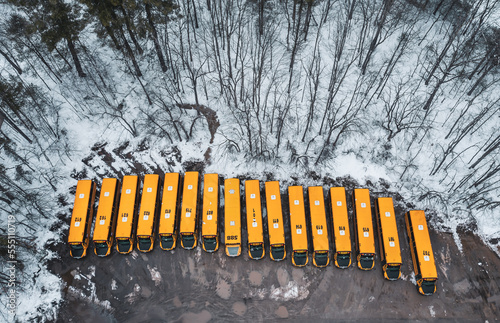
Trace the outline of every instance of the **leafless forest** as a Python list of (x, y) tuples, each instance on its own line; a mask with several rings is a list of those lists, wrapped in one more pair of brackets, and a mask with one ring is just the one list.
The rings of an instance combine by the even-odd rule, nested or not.
[[(496, 0), (294, 0), (62, 0), (46, 1), (0, 0), (0, 211), (3, 220), (7, 214), (16, 214), (20, 261), (51, 258), (50, 251), (42, 251), (46, 243), (57, 241), (67, 225), (76, 179), (128, 175), (138, 163), (144, 173), (158, 168), (169, 172), (187, 160), (210, 164), (214, 173), (237, 173), (252, 167), (259, 175), (259, 165), (266, 164), (282, 170), (281, 174), (331, 176), (346, 175), (351, 169), (338, 163), (346, 156), (380, 168), (385, 174), (367, 171), (371, 177), (386, 179), (395, 190), (419, 206), (435, 209), (434, 226), (454, 229), (462, 225), (478, 231), (489, 244), (496, 245), (500, 237), (500, 83), (500, 3)], [(86, 157), (97, 153), (103, 144), (109, 154), (108, 166), (86, 162)], [(1, 226), (0, 255), (6, 259), (6, 231)]]

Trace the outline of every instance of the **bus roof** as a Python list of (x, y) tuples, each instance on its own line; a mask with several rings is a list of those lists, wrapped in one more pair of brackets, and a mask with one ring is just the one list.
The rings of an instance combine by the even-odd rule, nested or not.
[(112, 228), (111, 225), (113, 217), (116, 217), (116, 211), (117, 191), (119, 188), (119, 181), (114, 178), (104, 178), (102, 182), (98, 208), (96, 216), (95, 227), (94, 226), (93, 239), (95, 241), (101, 241), (108, 240), (109, 232)]
[(359, 248), (359, 253), (370, 253), (375, 254), (374, 232), (373, 227), (371, 207), (370, 198), (368, 189), (354, 189), (354, 197), (355, 209), (357, 221), (356, 220)]
[(336, 252), (352, 252), (349, 224), (348, 213), (346, 202), (346, 196), (344, 187), (331, 187), (330, 190), (330, 194), (332, 213), (334, 233), (335, 244)]
[(284, 227), (279, 183), (278, 181), (271, 181), (265, 183), (266, 202), (266, 206), (268, 223), (268, 232), (270, 245), (281, 244), (285, 244)]
[[(73, 209), (68, 238), (68, 243), (77, 242), (82, 243), (85, 239), (84, 235), (87, 224), (87, 211), (92, 204), (93, 206), (95, 195), (95, 186), (92, 180), (79, 180), (77, 184)], [(88, 221), (92, 221), (93, 215), (92, 213)]]
[(402, 262), (399, 239), (395, 214), (393, 204), (392, 198), (388, 197), (382, 197), (377, 199), (378, 211), (377, 215), (379, 219), (378, 219), (381, 226), (381, 239), (384, 246), (385, 255), (385, 259), (386, 263), (397, 263), (401, 264)]
[(218, 174), (205, 174), (204, 177), (203, 200), (202, 225), (202, 236), (214, 236), (218, 235), (218, 217), (219, 195), (219, 178)]
[(290, 218), (290, 222), (292, 242), (292, 250), (308, 250), (307, 230), (304, 201), (303, 190), (302, 186), (289, 186), (288, 189), (289, 200)]
[(324, 202), (324, 198), (323, 187), (319, 186), (315, 186), (313, 187), (308, 187), (308, 192), (310, 212), (312, 233), (313, 239), (313, 247), (315, 251), (329, 251), (329, 241)]
[[(239, 179), (235, 178), (225, 179), (224, 186), (224, 192), (225, 190), (224, 199), (224, 218), (225, 242), (227, 244), (241, 244), (241, 218), (240, 195), (240, 184)], [(231, 240), (228, 240), (228, 237), (231, 237)]]
[[(128, 175), (123, 177), (119, 208), (118, 213), (118, 219), (116, 229), (116, 238), (130, 238), (133, 233), (132, 228), (134, 220), (136, 205), (137, 201), (139, 181), (138, 176), (134, 175)], [(127, 215), (125, 217), (122, 215)]]
[(184, 178), (181, 215), (180, 224), (180, 233), (195, 233), (196, 229), (197, 213), (198, 191), (199, 177), (199, 173), (194, 171), (190, 172), (186, 172)]
[(413, 230), (414, 241), (416, 246), (417, 256), (420, 266), (421, 274), (423, 278), (437, 278), (437, 270), (435, 264), (435, 260), (433, 252), (429, 233), (426, 219), (424, 211), (420, 210), (411, 210), (409, 214)]
[(154, 222), (155, 218), (156, 206), (158, 194), (159, 180), (159, 174), (147, 174), (144, 178), (144, 183), (142, 191), (141, 201), (138, 221), (137, 228), (137, 236), (144, 235), (149, 236), (153, 234)]
[(263, 230), (263, 226), (261, 205), (260, 190), (260, 184), (258, 180), (246, 180), (245, 183), (246, 214), (247, 221), (247, 225), (248, 243), (264, 243)]
[(160, 212), (159, 225), (158, 234), (173, 234), (175, 230), (175, 224), (177, 213), (177, 204), (179, 201), (178, 197), (179, 195), (179, 185), (180, 177), (179, 173), (166, 173), (164, 177), (164, 184), (162, 196), (162, 200)]

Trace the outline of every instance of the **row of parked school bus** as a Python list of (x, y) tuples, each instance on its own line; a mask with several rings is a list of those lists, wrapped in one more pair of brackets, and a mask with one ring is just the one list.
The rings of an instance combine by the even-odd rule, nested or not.
[[(198, 172), (186, 172), (183, 178), (179, 173), (165, 173), (162, 190), (160, 183), (160, 176), (156, 174), (145, 175), (139, 204), (140, 182), (138, 176), (124, 176), (122, 183), (116, 178), (103, 178), (92, 238), (95, 255), (108, 256), (116, 239), (116, 250), (123, 254), (131, 253), (136, 242), (138, 251), (150, 252), (153, 248), (157, 231), (162, 250), (175, 249), (178, 239), (183, 249), (194, 249), (198, 243), (198, 227), (201, 226), (201, 246), (207, 252), (215, 252), (219, 249), (220, 193), (220, 182), (218, 174), (205, 174), (203, 181), (203, 204), (200, 203), (200, 177)], [(351, 238), (345, 188), (341, 187), (330, 187), (326, 203), (322, 186), (307, 187), (308, 205), (308, 215), (302, 186), (288, 186), (290, 232), (292, 249), (291, 256), (292, 264), (299, 267), (307, 265), (309, 258), (308, 227), (312, 238), (312, 261), (315, 266), (324, 267), (329, 264), (330, 256), (328, 221), (333, 229), (335, 251), (332, 258), (338, 268), (348, 268), (352, 261)], [(437, 273), (424, 211), (415, 210), (405, 213), (406, 228), (419, 292), (425, 295), (432, 295), (436, 289)], [(389, 280), (400, 279), (402, 261), (396, 221), (392, 198), (381, 197), (376, 200), (376, 219), (381, 261), (385, 278)], [(90, 243), (90, 233), (93, 220), (96, 185), (91, 179), (78, 181), (68, 240), (72, 258), (83, 258)], [(358, 267), (363, 270), (371, 270), (374, 266), (376, 253), (370, 197), (368, 189), (353, 189), (354, 231)], [(230, 257), (240, 256), (242, 249), (242, 213), (239, 178), (224, 179), (224, 220), (225, 252)], [(246, 180), (244, 184), (246, 210), (248, 253), (251, 259), (262, 259), (265, 255), (265, 247), (260, 184), (258, 180)], [(265, 182), (265, 204), (267, 212), (269, 251), (272, 260), (278, 261), (286, 259), (285, 234), (279, 181)]]

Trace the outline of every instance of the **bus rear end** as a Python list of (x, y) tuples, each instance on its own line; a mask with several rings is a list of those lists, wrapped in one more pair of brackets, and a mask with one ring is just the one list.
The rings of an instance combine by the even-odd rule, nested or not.
[(224, 218), (225, 250), (228, 257), (238, 257), (241, 253), (241, 216), (240, 193), (240, 181), (236, 178), (232, 178), (224, 180)]
[(160, 179), (158, 174), (147, 174), (144, 178), (144, 183), (142, 192), (140, 209), (137, 227), (137, 247), (140, 252), (150, 252), (154, 246), (154, 237), (156, 222), (156, 215), (158, 208), (159, 183)]
[(329, 242), (325, 208), (324, 205), (324, 200), (323, 187), (320, 186), (308, 187), (308, 195), (313, 243), (313, 265), (317, 267), (326, 267), (329, 263)]
[(289, 186), (288, 189), (289, 201), (290, 223), (292, 243), (292, 263), (294, 266), (301, 267), (306, 266), (308, 262), (308, 246), (307, 229), (305, 213), (304, 199), (302, 186)]
[(96, 189), (96, 184), (91, 180), (79, 180), (77, 185), (74, 204), (72, 214), (68, 238), (68, 242), (70, 246), (70, 255), (74, 258), (79, 259), (86, 256), (87, 250), (89, 244), (91, 227), (93, 217)]
[(357, 262), (358, 260), (358, 267), (362, 270), (370, 270), (374, 268), (375, 252), (375, 247), (373, 227), (373, 223), (370, 198), (368, 189), (354, 189), (353, 200), (355, 219), (355, 226), (356, 243), (358, 251)]
[(383, 271), (385, 280), (396, 280), (400, 278), (402, 261), (396, 220), (392, 198), (386, 197), (377, 198), (376, 208), (377, 212), (376, 212), (378, 228), (380, 249), (380, 253)]
[(180, 232), (181, 246), (185, 249), (192, 249), (196, 248), (198, 240), (197, 233), (197, 216), (199, 184), (199, 172), (186, 172), (184, 178), (182, 205), (180, 224)]
[(260, 184), (258, 180), (245, 180), (246, 213), (247, 223), (248, 247), (248, 251), (250, 258), (257, 260), (263, 258), (265, 254), (262, 214), (260, 192)]
[(164, 182), (162, 198), (162, 202), (160, 210), (158, 235), (161, 249), (166, 250), (171, 250), (176, 247), (177, 233), (177, 216), (180, 203), (180, 195), (179, 191), (180, 183), (180, 177), (179, 173), (166, 173), (164, 177)]
[(405, 213), (405, 219), (408, 237), (417, 284), (417, 288), (420, 294), (430, 296), (436, 292), (437, 272), (434, 255), (431, 243), (430, 236), (424, 211), (420, 210), (413, 210)]
[(330, 190), (330, 205), (332, 214), (333, 228), (335, 243), (335, 249), (334, 259), (335, 265), (339, 268), (347, 268), (351, 265), (352, 259), (352, 252), (349, 223), (346, 201), (345, 187), (332, 187)]
[(122, 184), (116, 229), (116, 249), (119, 253), (124, 254), (130, 253), (133, 249), (135, 238), (135, 234), (137, 222), (136, 215), (137, 205), (139, 193), (139, 180), (138, 176), (132, 175), (123, 176)]
[(219, 204), (219, 178), (218, 174), (204, 174), (203, 200), (202, 223), (201, 237), (202, 241), (202, 248), (207, 252), (211, 253), (217, 251), (219, 247), (219, 233), (218, 226)]
[(268, 232), (270, 248), (270, 258), (275, 261), (280, 261), (286, 258), (285, 238), (283, 218), (279, 182), (277, 181), (265, 182), (266, 203), (266, 207), (268, 223)]
[(96, 218), (93, 235), (94, 252), (98, 256), (102, 257), (107, 256), (110, 254), (113, 244), (116, 225), (116, 212), (120, 182), (114, 178), (104, 178), (102, 182), (98, 208)]

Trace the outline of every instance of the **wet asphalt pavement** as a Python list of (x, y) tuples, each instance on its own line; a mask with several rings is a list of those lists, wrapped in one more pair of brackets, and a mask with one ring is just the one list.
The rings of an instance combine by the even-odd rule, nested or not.
[(113, 252), (108, 258), (99, 258), (92, 253), (82, 260), (70, 259), (65, 245), (60, 245), (62, 259), (51, 262), (50, 269), (64, 279), (63, 297), (64, 302), (59, 314), (59, 320), (69, 322), (168, 322), (266, 321), (287, 318), (293, 321), (316, 320), (396, 321), (442, 319), (464, 322), (495, 321), (500, 317), (500, 258), (471, 233), (461, 234), (463, 253), (460, 253), (451, 234), (430, 231), (439, 275), (437, 293), (429, 297), (419, 295), (412, 280), (412, 267), (408, 244), (402, 230), (402, 221), (398, 220), (403, 258), (402, 279), (394, 282), (383, 280), (379, 258), (373, 271), (365, 272), (357, 269), (355, 265), (343, 270), (330, 265), (322, 270), (310, 264), (304, 268), (294, 268), (289, 257), (281, 262), (272, 262), (268, 256), (258, 261), (249, 258), (245, 248), (241, 256), (234, 259), (227, 258), (222, 248), (214, 254), (205, 253), (201, 248), (189, 251), (178, 248), (171, 252), (162, 251), (157, 245), (148, 255), (135, 251), (127, 256)]

